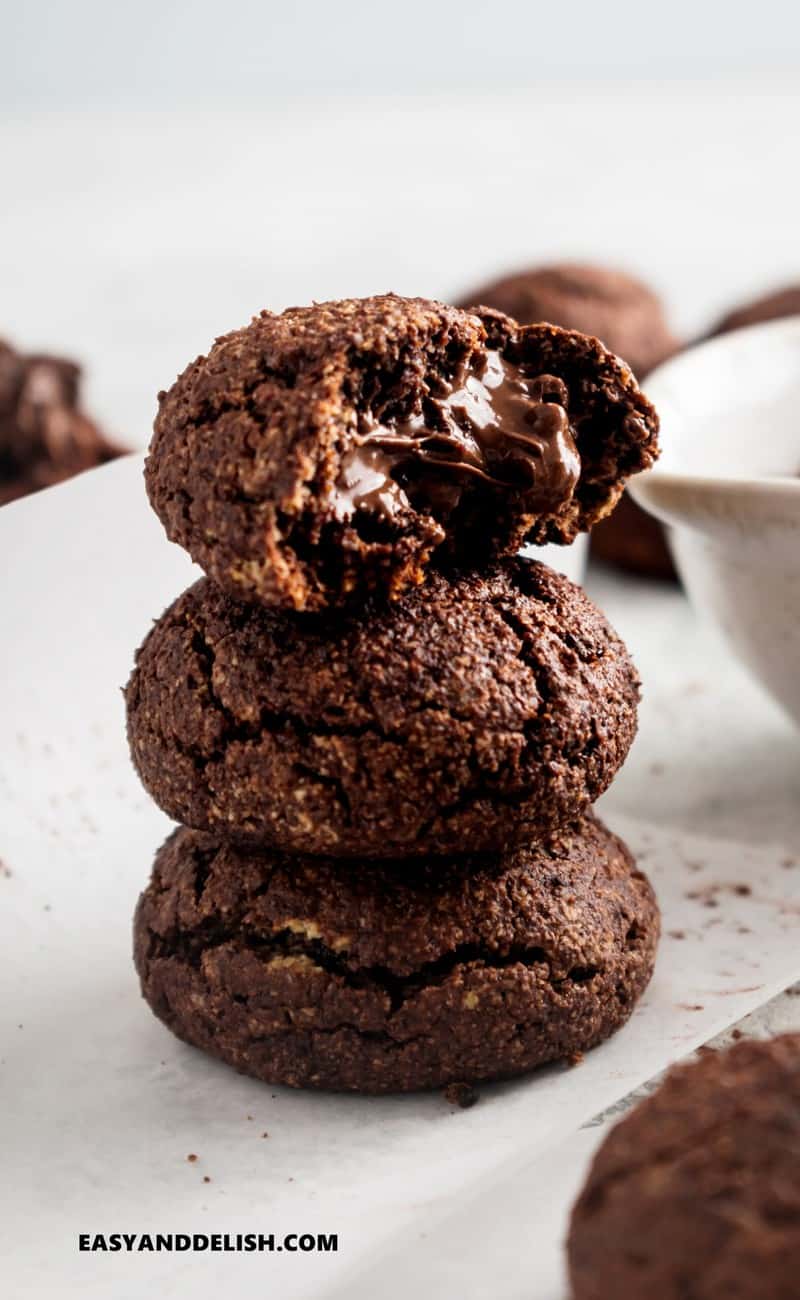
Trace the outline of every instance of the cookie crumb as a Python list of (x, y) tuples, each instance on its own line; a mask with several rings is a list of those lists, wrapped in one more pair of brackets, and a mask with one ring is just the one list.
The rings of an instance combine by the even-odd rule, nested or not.
[(686, 935), (684, 930), (677, 929), (668, 931), (668, 936), (673, 939), (677, 940), (681, 940), (685, 939)]
[(191, 1163), (197, 1162), (198, 1158), (197, 1154), (193, 1153), (187, 1154), (186, 1160)]
[(444, 1098), (452, 1105), (462, 1109), (472, 1108), (478, 1101), (481, 1094), (471, 1085), (464, 1082), (455, 1082), (446, 1086), (443, 1091)]
[(203, 1182), (205, 1183), (209, 1183), (212, 1181), (210, 1177), (211, 1176), (205, 1175), (203, 1177)]
[(733, 1028), (731, 1031), (731, 1036), (734, 1040), (738, 1040), (744, 1037), (743, 1031), (738, 1028)]
[(715, 908), (719, 906), (719, 894), (726, 892), (745, 897), (752, 895), (752, 888), (749, 884), (742, 882), (721, 882), (709, 884), (700, 888), (692, 890), (686, 892), (685, 897), (690, 900), (699, 902), (704, 908)]
[(262, 1139), (266, 1139), (270, 1136), (269, 1135), (267, 1131), (263, 1131), (265, 1132), (262, 1132), (261, 1137)]

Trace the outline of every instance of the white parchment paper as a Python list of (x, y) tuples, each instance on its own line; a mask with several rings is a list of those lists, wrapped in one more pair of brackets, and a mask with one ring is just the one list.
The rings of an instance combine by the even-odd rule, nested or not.
[[(582, 1122), (794, 980), (800, 972), (796, 938), (800, 904), (800, 866), (782, 844), (741, 845), (606, 810), (605, 815), (638, 853), (660, 896), (665, 932), (655, 980), (627, 1028), (574, 1069), (551, 1069), (526, 1080), (485, 1089), (477, 1107), (455, 1111), (438, 1095), (377, 1099), (304, 1094), (259, 1086), (173, 1040), (140, 1000), (130, 958), (130, 914), (168, 824), (141, 791), (126, 756), (120, 688), (151, 618), (193, 577), (188, 560), (168, 544), (146, 506), (136, 457), (0, 512), (0, 549), (5, 565), (0, 646), (0, 944), (2, 959), (0, 1122), (4, 1168), (0, 1232), (10, 1251), (9, 1295), (39, 1297), (212, 1297), (229, 1284), (243, 1297), (319, 1295), (372, 1267), (405, 1236), (410, 1246), (446, 1218), (454, 1197), (489, 1182), (504, 1186), (538, 1161)], [(338, 1232), (337, 1255), (83, 1254), (76, 1249), (79, 1232), (247, 1232)]]

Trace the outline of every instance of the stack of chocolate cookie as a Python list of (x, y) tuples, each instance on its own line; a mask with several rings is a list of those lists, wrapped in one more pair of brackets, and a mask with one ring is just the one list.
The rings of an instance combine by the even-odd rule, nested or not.
[(628, 475), (649, 466), (656, 453), (657, 417), (628, 370), (593, 339), (549, 326), (521, 327), (498, 312), (462, 310), (392, 295), (268, 313), (220, 340), (162, 396), (146, 472), (149, 496), (171, 539), (185, 546), (208, 574), (174, 603), (143, 642), (127, 691), (130, 744), (142, 781), (163, 809), (182, 824), (160, 851), (135, 921), (135, 957), (146, 1000), (178, 1036), (271, 1083), (380, 1092), (498, 1078), (577, 1055), (623, 1024), (650, 977), (658, 934), (657, 903), (627, 849), (589, 810), (620, 768), (635, 732), (638, 680), (623, 644), (581, 590), (543, 565), (514, 556), (523, 542), (569, 541), (611, 508)]

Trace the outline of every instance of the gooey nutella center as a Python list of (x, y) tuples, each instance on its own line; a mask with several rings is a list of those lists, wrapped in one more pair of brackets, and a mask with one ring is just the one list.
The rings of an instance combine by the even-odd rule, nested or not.
[(344, 458), (331, 502), (337, 518), (344, 520), (361, 508), (389, 516), (410, 505), (429, 505), (435, 514), (455, 509), (467, 484), (480, 484), (495, 491), (520, 493), (531, 510), (549, 513), (570, 499), (580, 473), (580, 461), (566, 409), (568, 394), (562, 379), (546, 374), (529, 377), (521, 368), (504, 360), (498, 351), (489, 350), (478, 364), (464, 369), (449, 383), (441, 381), (426, 394), (419, 412), (387, 424), (365, 418), (355, 446)]

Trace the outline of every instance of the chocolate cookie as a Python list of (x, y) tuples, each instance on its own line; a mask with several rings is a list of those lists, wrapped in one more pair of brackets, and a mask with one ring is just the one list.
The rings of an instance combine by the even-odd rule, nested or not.
[(7, 344), (0, 341), (0, 505), (67, 479), (84, 470), (107, 462), (121, 453), (121, 449), (112, 445), (81, 409), (79, 400), (80, 368), (73, 363), (59, 358), (40, 355), (23, 356)]
[(600, 1042), (626, 1021), (652, 973), (660, 919), (651, 889), (623, 844), (591, 816), (547, 843), (485, 858), (383, 864), (240, 850), (182, 828), (161, 849), (135, 918), (135, 957), (145, 999), (176, 1035), (268, 1083), (369, 1092), (404, 1091), (513, 1076), (549, 1061), (568, 1059)]
[(518, 550), (523, 543), (569, 542), (611, 508), (628, 476), (650, 466), (656, 455), (657, 416), (627, 369), (595, 340), (547, 326), (523, 328), (495, 311), (468, 313), (433, 302), (388, 295), (260, 314), (250, 325), (218, 340), (207, 357), (197, 359), (161, 398), (145, 474), (150, 499), (170, 538), (184, 546), (214, 581), (234, 594), (278, 607), (316, 612), (379, 591), (393, 597), (421, 581), (432, 556), (448, 555), (466, 567)]
[(546, 265), (509, 275), (480, 287), (461, 303), (464, 308), (482, 302), (526, 325), (544, 321), (600, 338), (610, 351), (623, 359), (639, 379), (680, 348), (680, 344), (669, 328), (660, 299), (645, 283), (626, 273), (598, 266), (566, 263)]
[(624, 760), (635, 732), (638, 678), (622, 643), (579, 587), (539, 563), (515, 558), (482, 573), (448, 577), (438, 572), (392, 605), (381, 604), (354, 617), (301, 615), (235, 602), (206, 579), (193, 586), (164, 614), (141, 647), (126, 693), (132, 757), (146, 789), (172, 818), (198, 829), (295, 852), (387, 857), (502, 849), (570, 820), (603, 792)]
[(711, 337), (751, 325), (800, 314), (800, 284), (795, 284), (778, 291), (770, 293), (741, 306), (722, 317), (710, 332)]
[(664, 1084), (616, 1127), (601, 1147), (573, 1213), (568, 1249), (574, 1300), (607, 1300), (611, 1297), (640, 1296), (663, 1300), (796, 1300), (800, 1291), (800, 1034), (762, 1042), (742, 1041), (726, 1052), (705, 1054), (697, 1062), (672, 1070)]
[[(481, 287), (463, 304), (486, 303), (525, 324), (543, 321), (599, 337), (610, 351), (623, 358), (639, 379), (681, 347), (669, 328), (660, 299), (646, 284), (625, 273), (591, 265), (556, 264), (513, 274)], [(592, 551), (608, 562), (649, 576), (674, 577), (674, 570), (661, 526), (626, 495), (608, 518), (598, 519), (592, 532)]]

